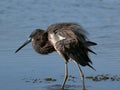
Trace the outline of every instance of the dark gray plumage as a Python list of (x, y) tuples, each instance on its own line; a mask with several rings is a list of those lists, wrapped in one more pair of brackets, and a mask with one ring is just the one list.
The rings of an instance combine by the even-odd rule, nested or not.
[(92, 62), (89, 57), (88, 54), (88, 52), (91, 52), (95, 54), (96, 53), (92, 51), (89, 47), (95, 45), (96, 45), (96, 43), (89, 41), (88, 40), (86, 36), (86, 32), (79, 24), (73, 23), (57, 23), (59, 24), (54, 24), (48, 27), (47, 31), (45, 32), (48, 33), (48, 39), (54, 47), (55, 49), (58, 53), (60, 55), (64, 58), (65, 64), (65, 69), (66, 71), (64, 80), (61, 88), (64, 89), (64, 86), (68, 77), (68, 66), (67, 64), (69, 60), (74, 60), (77, 64), (80, 71), (80, 74), (82, 78), (83, 88), (83, 90), (85, 90), (84, 75), (80, 67), (80, 65), (85, 66), (87, 65), (88, 66), (95, 70), (90, 64), (92, 64)]
[(91, 67), (92, 62), (89, 57), (88, 54), (90, 52), (96, 54), (90, 48), (90, 46), (98, 45), (97, 44), (88, 40), (86, 35), (87, 33), (79, 24), (75, 23), (56, 23), (58, 24), (54, 24), (50, 25), (46, 31), (39, 29), (36, 30), (31, 33), (30, 38), (31, 39), (27, 40), (22, 46), (15, 51), (17, 52), (26, 45), (30, 42), (32, 42), (32, 45), (36, 52), (38, 52), (40, 54), (47, 54), (51, 53), (55, 51), (64, 58), (65, 64), (65, 77), (62, 85), (61, 88), (63, 90), (67, 79), (68, 77), (68, 61), (70, 60), (74, 60), (76, 63), (80, 72), (80, 73), (82, 80), (83, 90), (85, 90), (84, 75), (80, 67), (80, 65), (82, 66), (86, 66), (86, 65), (95, 70), (92, 66)]
[(89, 63), (93, 64), (92, 63), (92, 62), (88, 56), (88, 52), (91, 52), (95, 54), (96, 53), (89, 49), (90, 44), (95, 45), (97, 44), (89, 41), (87, 41), (86, 32), (82, 27), (81, 29), (81, 26), (75, 23), (57, 23), (59, 24), (54, 24), (49, 27), (48, 26), (47, 32), (49, 36), (47, 37), (49, 37), (49, 41), (51, 41), (51, 42), (55, 48), (65, 59), (67, 62), (70, 59), (74, 60), (81, 65), (84, 66), (88, 65), (89, 66), (93, 69), (94, 69)]

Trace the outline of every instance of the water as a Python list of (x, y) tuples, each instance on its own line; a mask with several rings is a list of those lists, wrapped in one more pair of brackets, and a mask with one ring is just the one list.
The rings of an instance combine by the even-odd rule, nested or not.
[[(119, 21), (120, 15), (120, 1), (118, 0), (61, 0), (1, 0), (0, 3), (0, 42), (1, 40), (0, 47), (0, 88), (3, 90), (41, 90), (39, 89), (46, 90), (55, 90), (60, 88), (60, 85), (63, 79), (64, 71), (64, 63), (62, 58), (55, 53), (45, 56), (40, 55), (35, 53), (30, 44), (27, 46), (18, 53), (16, 55), (14, 52), (27, 38), (34, 29), (39, 28), (46, 29), (50, 24), (58, 22), (77, 22), (81, 24), (90, 34), (88, 37), (93, 41), (98, 43), (97, 47), (93, 47), (93, 49), (98, 55), (90, 55), (93, 62), (93, 66), (95, 67), (97, 71), (94, 71), (88, 68), (89, 67), (82, 68), (84, 72), (85, 76), (90, 75), (108, 74), (113, 75), (120, 75), (120, 47), (119, 49), (120, 41), (120, 19)], [(94, 82), (90, 80), (85, 79), (86, 83), (87, 90), (118, 90), (120, 87), (119, 81), (110, 81), (110, 80), (98, 82)], [(77, 90), (82, 89), (81, 82), (78, 71), (74, 63), (70, 62), (69, 65), (69, 74), (76, 77), (75, 82), (71, 81), (67, 82), (66, 90)], [(43, 79), (47, 77), (51, 77), (56, 79), (58, 81), (52, 82), (48, 82)], [(33, 80), (37, 78), (40, 82), (33, 83)]]

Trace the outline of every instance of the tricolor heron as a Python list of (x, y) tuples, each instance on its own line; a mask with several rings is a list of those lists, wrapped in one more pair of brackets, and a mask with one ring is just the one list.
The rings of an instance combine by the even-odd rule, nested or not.
[(82, 84), (83, 90), (85, 90), (84, 73), (82, 71), (80, 66), (88, 66), (94, 70), (96, 70), (91, 66), (92, 62), (89, 57), (88, 54), (90, 52), (96, 54), (95, 52), (90, 49), (90, 46), (98, 45), (94, 42), (89, 41), (86, 35), (87, 33), (79, 24), (75, 23), (66, 22), (64, 23), (58, 23), (50, 25), (47, 29), (48, 30), (37, 29), (33, 31), (29, 37), (29, 39), (22, 45), (16, 50), (16, 53), (22, 48), (29, 43), (32, 42), (33, 49), (38, 53), (40, 54), (44, 54), (46, 55), (55, 51), (61, 56), (64, 58), (65, 66), (65, 73), (63, 82), (61, 86), (61, 89), (63, 90), (67, 79), (68, 77), (68, 62), (71, 60), (75, 61), (77, 65), (80, 72), (80, 75), (82, 80)]

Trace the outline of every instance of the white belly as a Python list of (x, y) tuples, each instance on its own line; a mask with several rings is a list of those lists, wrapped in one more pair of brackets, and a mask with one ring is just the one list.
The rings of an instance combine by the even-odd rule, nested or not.
[(65, 39), (65, 37), (63, 37), (57, 34), (57, 35), (53, 33), (51, 34), (50, 35), (49, 41), (50, 39), (50, 41), (53, 45), (55, 47), (56, 42), (60, 41), (61, 40)]
[(59, 55), (62, 56), (60, 51), (56, 48), (56, 43), (61, 40), (65, 39), (66, 38), (59, 35), (57, 35), (53, 33), (48, 35), (50, 36), (49, 39), (50, 41)]

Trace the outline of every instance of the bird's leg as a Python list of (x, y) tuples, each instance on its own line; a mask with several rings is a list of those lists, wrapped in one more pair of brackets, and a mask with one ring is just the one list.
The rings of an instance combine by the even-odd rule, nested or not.
[(68, 77), (68, 65), (66, 61), (65, 64), (65, 71), (64, 80), (62, 84), (61, 89), (64, 90), (64, 88), (66, 81)]
[(85, 90), (85, 85), (84, 78), (84, 74), (81, 69), (79, 64), (77, 63), (79, 71), (80, 71), (80, 75), (82, 80), (82, 86), (83, 90)]

